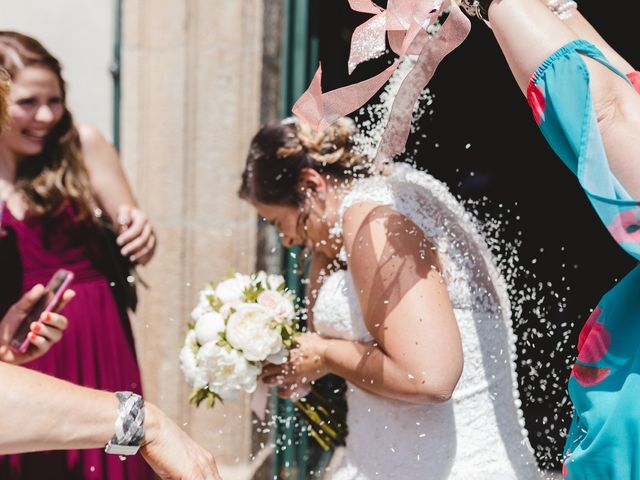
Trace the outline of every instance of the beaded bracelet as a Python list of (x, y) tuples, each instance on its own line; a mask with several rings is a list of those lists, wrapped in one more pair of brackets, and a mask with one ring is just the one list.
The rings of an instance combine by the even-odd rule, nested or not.
[(559, 18), (562, 20), (566, 20), (572, 17), (577, 9), (578, 5), (574, 0), (548, 0), (546, 3), (547, 7)]

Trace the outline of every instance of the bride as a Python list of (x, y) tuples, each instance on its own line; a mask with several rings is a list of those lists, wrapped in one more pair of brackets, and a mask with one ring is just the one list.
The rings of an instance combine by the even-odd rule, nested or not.
[(407, 164), (397, 163), (384, 175), (371, 175), (369, 160), (352, 148), (356, 128), (349, 119), (342, 119), (321, 133), (293, 122), (263, 127), (253, 138), (239, 194), (280, 230), (284, 246), (305, 245), (312, 251), (309, 291), (311, 333), (303, 334), (287, 365), (265, 367), (264, 379), (284, 392), (330, 373), (342, 376), (348, 383), (348, 436), (345, 454), (339, 466), (328, 474), (334, 480), (403, 479), (532, 479), (541, 477), (523, 428), (514, 363), (514, 340), (505, 285), (473, 220), (442, 183)]

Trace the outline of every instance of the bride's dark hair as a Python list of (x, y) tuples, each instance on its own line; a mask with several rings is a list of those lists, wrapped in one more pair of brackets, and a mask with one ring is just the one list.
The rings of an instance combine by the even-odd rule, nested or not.
[(355, 124), (349, 117), (343, 117), (325, 129), (317, 132), (301, 122), (290, 121), (262, 127), (252, 140), (244, 171), (239, 195), (242, 199), (253, 200), (266, 204), (279, 205), (300, 206), (304, 199), (304, 194), (298, 186), (301, 171), (308, 167), (339, 181), (347, 181), (356, 177), (368, 176), (370, 172), (370, 162), (368, 158), (354, 150), (354, 136), (358, 133)]

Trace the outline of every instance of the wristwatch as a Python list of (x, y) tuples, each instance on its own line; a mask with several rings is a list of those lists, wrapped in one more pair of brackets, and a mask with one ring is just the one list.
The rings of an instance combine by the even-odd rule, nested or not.
[(144, 434), (144, 402), (141, 396), (131, 392), (115, 392), (119, 402), (118, 407), (118, 416), (115, 422), (115, 433), (104, 449), (106, 453), (119, 455), (123, 460), (127, 456), (135, 455), (139, 450)]

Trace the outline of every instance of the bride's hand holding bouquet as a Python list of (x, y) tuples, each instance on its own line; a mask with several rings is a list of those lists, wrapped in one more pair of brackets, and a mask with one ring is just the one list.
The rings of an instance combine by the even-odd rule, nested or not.
[(314, 381), (330, 373), (327, 367), (325, 355), (330, 341), (314, 333), (305, 333), (296, 337), (296, 345), (290, 352), (288, 361), (282, 365), (270, 364), (265, 365), (262, 372), (262, 380), (270, 386), (278, 387), (278, 395), (283, 398), (297, 399), (301, 392), (307, 391)]
[(210, 284), (200, 292), (198, 304), (192, 312), (192, 318), (180, 356), (181, 368), (188, 382), (194, 388), (189, 399), (197, 405), (206, 400), (210, 408), (218, 401), (233, 400), (241, 393), (255, 393), (261, 378), (269, 385), (278, 386), (280, 396), (291, 399), (309, 424), (308, 432), (325, 449), (342, 442), (347, 433), (343, 425), (332, 418), (335, 411), (323, 397), (311, 389), (312, 382), (328, 373), (324, 366), (324, 352), (329, 342), (314, 334), (299, 334), (294, 294), (287, 290), (283, 276), (259, 272), (251, 275), (235, 274), (216, 284)]

